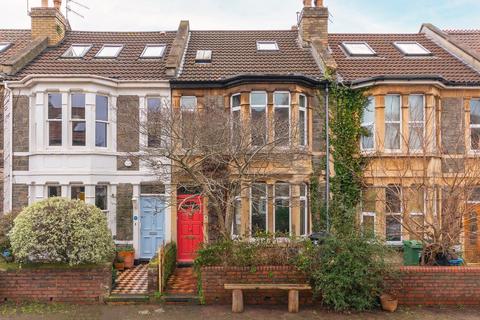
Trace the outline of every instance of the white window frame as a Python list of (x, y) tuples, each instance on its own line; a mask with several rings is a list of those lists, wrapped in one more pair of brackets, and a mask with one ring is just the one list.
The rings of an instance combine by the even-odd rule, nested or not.
[[(116, 59), (124, 49), (124, 45), (118, 44), (104, 44), (100, 50), (99, 50), (95, 56), (95, 58), (104, 59)], [(106, 48), (110, 48), (108, 47), (117, 47), (119, 48), (116, 54), (117, 55), (107, 56), (102, 55), (102, 51)]]
[[(304, 117), (304, 137), (303, 141), (299, 140), (301, 148), (302, 147), (307, 147), (308, 145), (308, 118), (308, 99), (306, 95), (305, 94), (300, 94), (299, 96), (298, 110), (299, 108), (298, 116), (298, 120), (300, 125), (300, 113), (304, 111), (305, 116)], [(300, 101), (300, 97), (303, 97), (305, 102), (305, 106), (301, 106)]]
[(427, 210), (427, 190), (423, 188), (423, 212), (417, 212), (415, 211), (409, 212), (409, 218), (416, 216), (423, 216), (424, 225), (425, 227), (425, 214)]
[[(252, 109), (255, 108), (264, 108), (265, 118), (265, 137), (264, 135), (265, 141), (268, 141), (269, 132), (268, 119), (268, 92), (264, 91), (252, 91), (249, 96), (250, 102), (250, 122), (252, 118)], [(265, 94), (265, 104), (263, 105), (253, 105), (252, 102), (252, 95), (255, 94), (259, 94), (257, 93)], [(252, 146), (257, 146), (253, 144), (253, 136), (251, 140), (252, 142)], [(250, 127), (251, 129), (251, 125), (250, 123)]]
[(252, 183), (252, 186), (250, 186), (249, 203), (250, 204), (249, 209), (250, 213), (249, 222), (249, 229), (250, 237), (254, 238), (252, 223), (253, 217), (253, 209), (252, 211), (253, 203), (253, 184), (263, 184), (265, 187), (265, 196), (260, 197), (260, 200), (264, 201), (265, 205), (265, 232), (267, 233), (269, 232), (268, 227), (268, 223), (269, 221), (268, 216), (269, 212), (268, 207), (269, 206), (268, 201), (268, 184), (263, 182), (255, 182), (257, 183)]
[(213, 51), (211, 50), (197, 50), (196, 53), (195, 62), (198, 63), (209, 63), (212, 61)]
[(47, 183), (45, 186), (45, 194), (44, 198), (46, 199), (50, 198), (49, 195), (49, 188), (52, 187), (59, 188), (60, 190), (60, 195), (57, 197), (62, 197), (62, 186), (59, 184), (51, 183)]
[[(164, 44), (146, 44), (142, 53), (140, 56), (143, 59), (160, 59), (164, 57), (166, 49), (166, 45)], [(154, 47), (158, 48), (162, 48), (162, 51), (160, 55), (152, 56), (147, 56), (145, 55), (149, 48), (154, 48)]]
[[(65, 111), (64, 104), (64, 94), (61, 92), (46, 92), (45, 97), (46, 101), (45, 102), (45, 107), (46, 105), (45, 111), (46, 127), (45, 129), (46, 145), (48, 149), (59, 149), (64, 147), (65, 143), (65, 133), (68, 137), (68, 132), (66, 133), (63, 131), (65, 130), (64, 125), (64, 120), (66, 116), (65, 114), (66, 110), (68, 113), (68, 105)], [(49, 119), (49, 99), (50, 95), (56, 95), (58, 94), (61, 98), (61, 119)], [(50, 145), (50, 122), (59, 122), (61, 125), (61, 141), (60, 145)]]
[[(233, 216), (232, 220), (231, 233), (233, 239), (237, 239), (241, 237), (241, 231), (240, 229), (239, 231), (240, 234), (235, 234), (234, 231), (236, 222), (235, 219), (236, 218), (234, 214)], [(242, 199), (241, 195), (238, 195), (234, 197), (233, 212), (234, 213), (235, 211), (235, 207), (238, 202), (240, 203), (240, 211), (242, 211)], [(241, 229), (241, 214), (240, 216), (240, 227)]]
[(72, 197), (72, 188), (77, 187), (83, 187), (84, 189), (84, 193), (85, 199), (83, 200), (86, 204), (87, 200), (87, 186), (84, 184), (80, 184), (77, 183), (69, 185), (68, 189), (67, 198), (73, 200), (75, 200)]
[[(269, 40), (271, 41), (266, 40), (256, 41), (257, 51), (279, 51), (279, 47), (277, 41)], [(261, 47), (264, 45), (274, 45), (275, 48), (271, 49), (266, 49)]]
[(403, 188), (399, 185), (391, 185), (386, 188), (395, 187), (399, 189), (399, 195), (398, 193), (400, 204), (400, 211), (399, 213), (395, 212), (385, 212), (385, 238), (387, 235), (387, 223), (386, 221), (387, 217), (391, 216), (396, 217), (400, 217), (399, 221), (400, 225), (400, 240), (398, 241), (388, 241), (387, 239), (386, 243), (389, 245), (395, 246), (402, 245), (404, 237), (403, 236), (403, 214), (404, 210), (403, 205)]
[(6, 51), (11, 47), (12, 43), (10, 42), (0, 42), (0, 53), (2, 53)]
[(97, 187), (105, 187), (106, 189), (106, 209), (102, 209), (98, 208), (108, 217), (109, 216), (110, 206), (110, 199), (109, 195), (110, 187), (108, 184), (96, 184), (94, 187), (94, 205), (96, 206), (97, 191)]
[(469, 125), (469, 131), (468, 135), (469, 139), (469, 149), (472, 154), (479, 154), (480, 152), (480, 141), (479, 144), (479, 148), (477, 149), (473, 149), (472, 146), (472, 130), (475, 129), (479, 129), (480, 131), (480, 123), (478, 124), (472, 124), (471, 112), (472, 106), (472, 101), (478, 101), (480, 107), (480, 98), (471, 98), (470, 102)]
[[(288, 148), (291, 144), (291, 127), (292, 129), (291, 123), (292, 125), (291, 116), (291, 93), (288, 91), (275, 91), (273, 94), (273, 104), (274, 102), (273, 109), (273, 121), (275, 121), (275, 114), (278, 108), (279, 109), (288, 109), (288, 141), (286, 145), (281, 145), (278, 147), (284, 148)], [(278, 94), (288, 94), (288, 101), (289, 99), (288, 105), (276, 105), (275, 102), (275, 96)], [(275, 127), (273, 131), (274, 137), (274, 142), (276, 138), (275, 133)]]
[[(426, 98), (424, 94), (411, 94), (408, 98), (408, 113), (409, 117), (408, 126), (409, 134), (408, 143), (408, 147), (409, 151), (416, 152), (422, 152), (426, 143), (425, 138), (426, 140), (426, 127), (425, 129), (426, 120), (425, 122), (426, 116)], [(413, 121), (411, 118), (411, 111), (410, 113), (411, 108), (410, 97), (412, 97), (413, 96), (420, 96), (422, 97), (423, 119), (422, 121)], [(418, 124), (422, 125), (423, 130), (422, 131), (422, 143), (419, 149), (412, 149), (410, 143), (410, 137), (412, 126), (415, 127), (415, 125), (420, 125)]]
[[(233, 113), (235, 112), (239, 112), (240, 118), (240, 122), (241, 120), (241, 93), (235, 93), (237, 94), (232, 94), (230, 98), (230, 103), (231, 109), (230, 113), (231, 125), (231, 137), (233, 142), (234, 140), (234, 133), (235, 135), (234, 129), (234, 125), (235, 125), (233, 121), (234, 118)], [(240, 98), (240, 102), (239, 106), (234, 107), (233, 104), (233, 98), (239, 96)]]
[[(388, 152), (393, 153), (397, 153), (402, 151), (402, 146), (403, 128), (402, 123), (403, 119), (402, 110), (402, 106), (403, 100), (402, 95), (398, 94), (389, 94), (385, 95), (385, 104), (386, 104), (386, 98), (389, 96), (398, 96), (399, 98), (399, 116), (400, 116), (398, 121), (387, 121), (386, 116), (386, 110), (385, 112), (384, 118), (385, 130), (385, 135), (384, 139), (385, 143), (385, 151)], [(386, 143), (387, 138), (386, 133), (387, 135), (387, 130), (386, 128), (388, 124), (398, 124), (399, 126), (399, 148), (397, 149), (393, 149), (387, 148)], [(386, 105), (385, 105), (385, 109), (386, 109)]]
[[(108, 149), (110, 145), (109, 141), (110, 133), (110, 121), (111, 117), (110, 106), (111, 103), (110, 98), (108, 95), (100, 94), (96, 94), (95, 97), (95, 110), (94, 115), (95, 119), (94, 124), (94, 129), (95, 135), (94, 133), (93, 140), (94, 138), (93, 144), (95, 148)], [(96, 115), (96, 111), (97, 105), (96, 100), (98, 96), (107, 98), (107, 120), (97, 120)], [(106, 146), (97, 146), (96, 144), (97, 130), (96, 124), (99, 123), (105, 123), (106, 125), (106, 136), (105, 138), (106, 142)]]
[[(87, 98), (86, 93), (82, 92), (72, 92), (68, 94), (68, 118), (69, 120), (68, 125), (69, 147), (72, 148), (84, 148), (88, 147), (87, 132), (88, 125), (87, 116)], [(75, 122), (84, 122), (85, 124), (85, 145), (73, 145), (73, 123)], [(84, 109), (84, 118), (82, 119), (73, 119), (73, 103), (72, 98), (73, 100), (73, 95), (84, 95), (85, 102)]]
[[(433, 52), (431, 52), (422, 45), (419, 43), (415, 41), (397, 41), (393, 43), (396, 48), (403, 54), (406, 56), (431, 56)], [(423, 53), (416, 52), (418, 53), (410, 53), (406, 51), (402, 47), (402, 45), (414, 45), (418, 46), (421, 50), (425, 50), (424, 51)]]
[(372, 96), (368, 97), (369, 102), (367, 106), (367, 107), (371, 105), (372, 102), (373, 106), (373, 122), (363, 122), (363, 118), (362, 116), (361, 123), (361, 127), (363, 128), (367, 127), (372, 126), (372, 130), (373, 148), (365, 148), (364, 149), (362, 137), (360, 140), (360, 145), (361, 151), (368, 153), (369, 152), (374, 152), (376, 149), (376, 121), (375, 123), (376, 117), (376, 100), (375, 96)]
[[(289, 212), (289, 224), (288, 228), (289, 230), (288, 235), (292, 236), (292, 209), (291, 211), (292, 201), (291, 195), (292, 193), (292, 186), (290, 183), (286, 182), (278, 182), (274, 184), (273, 185), (273, 191), (274, 195), (273, 200), (273, 232), (275, 235), (277, 231), (276, 228), (276, 201), (279, 200), (288, 200), (289, 204), (288, 208)], [(288, 185), (289, 189), (289, 192), (288, 196), (277, 196), (276, 193), (276, 186), (278, 185)]]
[(364, 217), (373, 217), (374, 222), (373, 227), (373, 231), (376, 236), (377, 233), (377, 227), (376, 229), (377, 217), (376, 212), (366, 211), (364, 211), (364, 201), (363, 193), (367, 190), (371, 189), (375, 189), (375, 187), (373, 186), (369, 186), (366, 188), (367, 189), (362, 191), (362, 196), (361, 209), (361, 220), (360, 222), (363, 229), (364, 221)]
[[(310, 231), (308, 227), (309, 217), (309, 204), (308, 200), (309, 196), (309, 191), (308, 184), (306, 183), (302, 183), (299, 188), (304, 188), (305, 190), (305, 195), (301, 196), (301, 189), (300, 192), (300, 196), (299, 198), (300, 202), (304, 200), (305, 204), (304, 212), (301, 212), (301, 204), (299, 207), (300, 215), (304, 215), (304, 233), (300, 232), (300, 236), (304, 236), (304, 237), (309, 235)], [(290, 220), (290, 224), (291, 226), (291, 222)]]
[[(80, 59), (84, 57), (90, 51), (92, 47), (92, 44), (84, 44), (78, 43), (80, 44), (73, 44), (63, 53), (61, 57), (63, 58), (70, 59)], [(83, 47), (85, 48), (83, 54), (78, 56), (69, 56), (65, 55), (70, 51), (73, 50), (74, 47)]]
[[(342, 42), (342, 47), (350, 57), (373, 57), (377, 55), (377, 53), (373, 49), (367, 42), (363, 41), (346, 41)], [(371, 52), (369, 53), (356, 53), (350, 50), (352, 49), (348, 47), (350, 46), (348, 45), (363, 45)]]

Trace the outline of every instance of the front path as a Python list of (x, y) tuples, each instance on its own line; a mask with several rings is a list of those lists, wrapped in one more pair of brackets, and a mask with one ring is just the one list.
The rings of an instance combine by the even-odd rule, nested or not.
[(5, 305), (0, 305), (0, 320), (24, 320), (37, 319), (60, 320), (66, 319), (71, 320), (81, 319), (96, 320), (125, 320), (160, 319), (164, 320), (207, 319), (211, 320), (230, 319), (236, 319), (295, 320), (299, 319), (338, 320), (348, 319), (357, 320), (375, 320), (379, 319), (398, 320), (477, 320), (480, 314), (480, 308), (404, 308), (398, 312), (391, 314), (380, 312), (376, 312), (357, 314), (341, 314), (331, 313), (318, 309), (304, 308), (300, 313), (295, 315), (286, 313), (284, 308), (279, 308), (246, 306), (246, 312), (239, 315), (232, 315), (229, 306), (220, 306), (204, 307), (200, 306), (146, 305), (116, 306), (91, 306), (39, 305), (32, 304), (23, 306)]

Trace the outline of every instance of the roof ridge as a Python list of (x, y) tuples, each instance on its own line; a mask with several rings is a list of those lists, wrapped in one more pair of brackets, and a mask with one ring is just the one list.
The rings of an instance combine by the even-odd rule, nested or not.
[(75, 33), (94, 34), (100, 34), (98, 33), (107, 34), (126, 34), (145, 33), (175, 33), (178, 31), (176, 30), (170, 30), (150, 31), (101, 31), (81, 30), (72, 30), (67, 33)]
[(480, 29), (445, 29), (441, 31), (443, 31), (447, 33), (480, 33)]
[(247, 30), (249, 29), (237, 30), (224, 30), (226, 29), (220, 30), (213, 30), (209, 29), (211, 30), (191, 30), (191, 32), (299, 32), (296, 30), (284, 29), (280, 29), (276, 30), (268, 29), (263, 30), (257, 29)]
[(367, 36), (424, 36), (424, 34), (418, 33), (329, 33), (329, 37), (330, 35), (335, 36)]

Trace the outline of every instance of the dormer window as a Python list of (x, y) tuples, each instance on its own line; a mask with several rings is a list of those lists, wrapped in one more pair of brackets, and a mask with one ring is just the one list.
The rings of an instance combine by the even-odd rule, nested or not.
[(257, 50), (260, 51), (278, 51), (279, 49), (278, 45), (276, 41), (257, 41)]
[(376, 52), (365, 42), (343, 42), (342, 45), (343, 47), (350, 56), (375, 56)]
[(104, 45), (96, 55), (95, 57), (100, 58), (117, 58), (123, 48), (123, 45)]
[(166, 47), (165, 45), (161, 44), (158, 44), (154, 45), (146, 45), (144, 50), (141, 55), (142, 58), (159, 58), (163, 57)]
[(195, 59), (196, 63), (210, 63), (212, 60), (212, 51), (210, 50), (197, 50), (196, 57)]
[(92, 45), (86, 44), (72, 44), (66, 51), (62, 56), (62, 57), (67, 58), (81, 58), (85, 56), (87, 52), (91, 49)]
[(394, 42), (394, 44), (398, 50), (400, 50), (404, 55), (409, 56), (427, 56), (432, 54), (431, 52), (417, 42)]
[(0, 53), (2, 53), (8, 49), (11, 45), (11, 43), (7, 42), (0, 42)]

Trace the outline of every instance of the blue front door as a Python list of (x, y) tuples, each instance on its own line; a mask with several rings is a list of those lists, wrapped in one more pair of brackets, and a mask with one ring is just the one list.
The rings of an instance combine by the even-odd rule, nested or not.
[(140, 259), (151, 259), (162, 244), (164, 239), (165, 205), (163, 199), (156, 197), (141, 197), (140, 228)]

